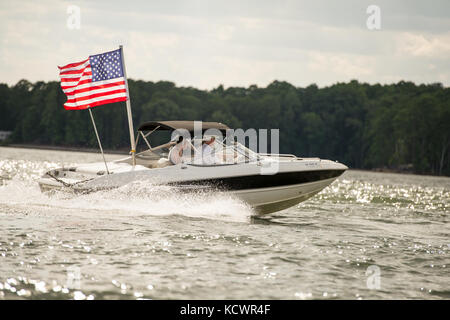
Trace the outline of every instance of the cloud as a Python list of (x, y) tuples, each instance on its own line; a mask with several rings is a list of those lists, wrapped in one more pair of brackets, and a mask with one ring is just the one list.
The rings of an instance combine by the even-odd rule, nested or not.
[(397, 36), (397, 53), (401, 55), (410, 55), (416, 57), (438, 58), (443, 59), (448, 59), (450, 56), (450, 32), (443, 34), (436, 35), (413, 33), (405, 32), (407, 33), (402, 33)]
[(307, 67), (313, 72), (318, 72), (322, 73), (326, 72), (330, 72), (334, 74), (339, 78), (356, 79), (360, 79), (368, 75), (373, 75), (374, 71), (373, 67), (375, 62), (375, 58), (360, 55), (323, 53), (319, 52), (313, 52), (309, 53), (310, 59)]

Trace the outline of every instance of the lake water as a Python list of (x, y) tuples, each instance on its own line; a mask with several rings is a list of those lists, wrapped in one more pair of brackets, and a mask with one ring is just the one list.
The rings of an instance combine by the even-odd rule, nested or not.
[[(83, 162), (101, 161), (100, 154), (11, 148), (0, 147), (0, 299), (307, 299), (450, 299), (450, 178), (365, 172), (350, 170), (315, 197), (290, 209), (264, 216), (257, 216), (243, 203), (229, 196), (209, 194), (196, 195), (180, 194), (168, 187), (129, 185), (113, 191), (79, 195), (60, 193), (50, 196), (41, 193), (36, 181), (47, 169)], [(106, 155), (109, 160), (121, 157), (116, 155)]]

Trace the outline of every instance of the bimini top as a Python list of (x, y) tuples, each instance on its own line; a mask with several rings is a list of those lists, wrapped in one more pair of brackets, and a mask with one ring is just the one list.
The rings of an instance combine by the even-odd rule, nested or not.
[[(160, 130), (171, 130), (184, 129), (190, 132), (194, 132), (194, 121), (154, 121), (150, 122), (146, 122), (140, 125), (138, 131), (149, 131), (157, 129)], [(202, 131), (205, 131), (209, 129), (217, 129), (221, 131), (225, 131), (230, 128), (226, 125), (218, 122), (207, 122), (197, 121), (201, 123)]]

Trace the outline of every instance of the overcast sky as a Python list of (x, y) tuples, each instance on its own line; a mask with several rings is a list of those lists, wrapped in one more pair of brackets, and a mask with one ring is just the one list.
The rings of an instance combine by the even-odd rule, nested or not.
[[(319, 0), (265, 1), (261, 0), (157, 1), (63, 1), (59, 0), (27, 1), (0, 0), (0, 82), (14, 84), (19, 80), (58, 80), (58, 65), (84, 60), (90, 55), (116, 49), (120, 43), (124, 45), (125, 61), (129, 78), (153, 81), (166, 80), (175, 82), (178, 86), (191, 86), (203, 89), (211, 89), (221, 84), (225, 86), (265, 86), (274, 80), (287, 81), (300, 88), (316, 82), (320, 87), (354, 79), (371, 83), (389, 83), (405, 80), (421, 83), (441, 82), (448, 87), (450, 83), (450, 0), (369, 0)], [(368, 18), (367, 7), (373, 4), (381, 8), (381, 30), (368, 30), (366, 23)], [(70, 16), (66, 11), (71, 4), (80, 7), (80, 29), (71, 29), (66, 25)]]

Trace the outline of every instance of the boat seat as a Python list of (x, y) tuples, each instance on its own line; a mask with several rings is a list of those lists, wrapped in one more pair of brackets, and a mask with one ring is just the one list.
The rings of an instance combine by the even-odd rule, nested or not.
[(152, 164), (152, 168), (163, 168), (172, 165), (172, 164), (169, 159), (165, 158), (160, 158), (157, 162)]

